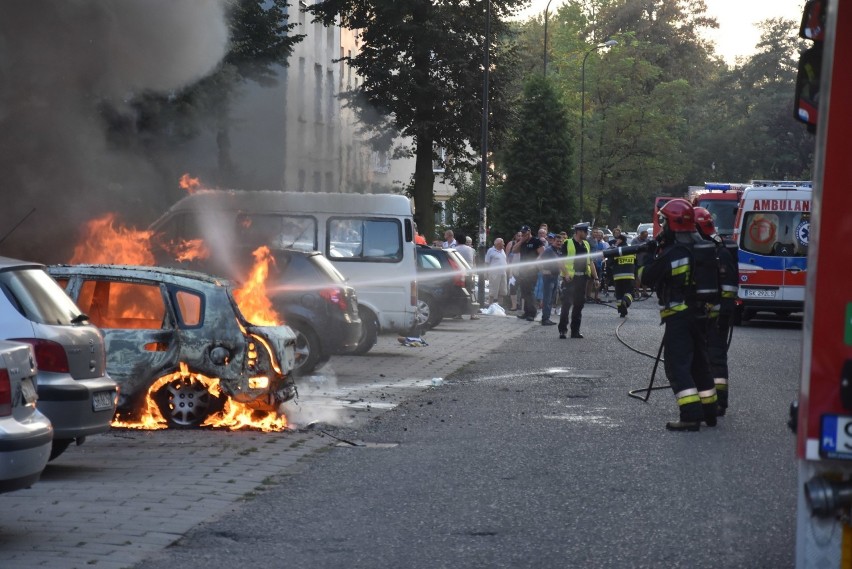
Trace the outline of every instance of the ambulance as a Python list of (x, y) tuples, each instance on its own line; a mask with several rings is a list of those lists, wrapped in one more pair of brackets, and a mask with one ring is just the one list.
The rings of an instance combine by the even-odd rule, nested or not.
[(784, 317), (796, 312), (803, 312), (804, 306), (811, 210), (812, 185), (811, 181), (784, 181), (756, 180), (744, 190), (736, 218), (733, 237), (739, 248), (738, 258), (740, 281), (737, 320), (750, 320), (757, 312), (771, 312)]

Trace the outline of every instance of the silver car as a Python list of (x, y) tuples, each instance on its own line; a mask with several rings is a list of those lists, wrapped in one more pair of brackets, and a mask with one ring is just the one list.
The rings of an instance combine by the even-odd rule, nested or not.
[(0, 493), (29, 487), (38, 480), (49, 458), (53, 436), (53, 430), (49, 420), (36, 409), (36, 367), (32, 347), (22, 343), (0, 341)]
[(109, 431), (117, 399), (116, 383), (107, 375), (104, 340), (99, 330), (92, 325), (40, 264), (0, 257), (0, 339), (14, 340), (29, 343), (33, 348), (38, 369), (37, 393), (39, 410), (50, 419), (54, 430), (51, 459), (58, 457), (73, 441), (81, 445), (87, 436)]

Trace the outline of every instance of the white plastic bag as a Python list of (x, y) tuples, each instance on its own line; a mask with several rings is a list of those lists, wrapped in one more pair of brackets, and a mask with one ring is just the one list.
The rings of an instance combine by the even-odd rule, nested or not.
[(493, 303), (481, 312), (485, 313), (484, 314), (500, 316), (507, 316), (505, 311), (498, 303)]

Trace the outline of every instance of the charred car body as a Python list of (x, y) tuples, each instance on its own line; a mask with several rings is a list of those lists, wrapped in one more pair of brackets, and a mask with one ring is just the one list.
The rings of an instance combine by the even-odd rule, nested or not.
[[(107, 349), (107, 370), (120, 386), (118, 417), (136, 420), (146, 409), (149, 394), (169, 426), (197, 426), (222, 409), (227, 397), (259, 411), (275, 411), (279, 404), (296, 396), (293, 376), (295, 336), (288, 326), (256, 326), (248, 321), (237, 305), (230, 282), (197, 272), (156, 267), (113, 265), (57, 265), (48, 269), (93, 324), (102, 329)], [(218, 379), (218, 389), (210, 390), (204, 378)]]

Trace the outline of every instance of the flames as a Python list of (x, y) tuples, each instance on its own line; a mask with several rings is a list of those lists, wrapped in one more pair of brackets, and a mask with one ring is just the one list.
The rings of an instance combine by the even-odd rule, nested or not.
[(150, 244), (152, 232), (133, 229), (116, 223), (116, 214), (108, 213), (101, 217), (90, 221), (86, 225), (83, 240), (75, 248), (69, 263), (73, 264), (88, 263), (105, 263), (139, 265), (154, 265), (155, 261)]
[[(155, 430), (168, 428), (168, 423), (162, 412), (171, 413), (175, 404), (166, 398), (161, 398), (162, 403), (158, 403), (160, 390), (167, 389), (169, 385), (188, 381), (203, 385), (206, 389), (209, 401), (221, 400), (223, 394), (219, 384), (219, 378), (211, 378), (199, 373), (190, 372), (187, 365), (181, 362), (179, 371), (161, 377), (152, 384), (147, 393), (140, 417), (135, 420), (115, 419), (111, 426), (132, 429)], [(286, 417), (282, 414), (262, 412), (226, 397), (222, 410), (210, 415), (200, 426), (233, 430), (248, 429), (274, 432), (286, 430), (288, 424)], [(166, 408), (161, 410), (161, 404)]]
[(281, 324), (281, 318), (273, 308), (267, 293), (266, 283), (269, 273), (270, 265), (274, 264), (274, 260), (268, 247), (262, 246), (253, 252), (255, 263), (244, 285), (233, 293), (241, 311), (248, 321), (261, 326), (275, 326)]
[[(156, 264), (153, 245), (156, 236), (150, 231), (138, 230), (119, 223), (116, 213), (108, 213), (87, 223), (83, 235), (70, 260), (70, 264), (91, 263), (141, 265), (152, 266)], [(273, 307), (267, 295), (266, 281), (274, 258), (267, 247), (261, 247), (253, 253), (255, 262), (243, 286), (233, 292), (240, 310), (249, 322), (259, 325), (280, 325), (282, 320)], [(168, 424), (156, 400), (156, 394), (171, 383), (187, 380), (204, 384), (211, 399), (219, 399), (222, 395), (218, 378), (210, 378), (201, 374), (190, 372), (185, 363), (181, 363), (179, 371), (162, 376), (150, 387), (140, 417), (132, 422), (118, 417), (113, 421), (112, 426), (139, 429), (165, 429)], [(222, 411), (210, 416), (201, 426), (234, 430), (248, 428), (266, 431), (279, 431), (287, 428), (286, 416), (256, 410), (226, 397)], [(179, 262), (209, 258), (210, 250), (201, 238), (177, 243), (157, 243)], [(199, 180), (184, 173), (180, 180), (180, 187), (192, 194), (202, 188)]]
[(187, 174), (183, 174), (179, 180), (179, 184), (180, 188), (186, 190), (189, 194), (193, 194), (197, 192), (201, 187), (200, 183), (199, 178), (194, 178)]

